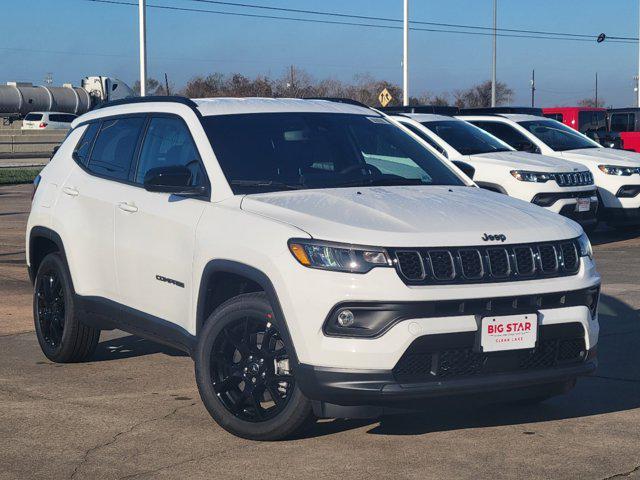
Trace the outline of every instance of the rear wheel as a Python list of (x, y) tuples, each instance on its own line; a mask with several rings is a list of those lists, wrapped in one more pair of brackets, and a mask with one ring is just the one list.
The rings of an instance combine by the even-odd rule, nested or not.
[(292, 350), (274, 322), (272, 309), (264, 293), (254, 293), (237, 296), (218, 307), (209, 318), (199, 335), (195, 358), (196, 377), (201, 397), (211, 416), (227, 431), (241, 437), (256, 440), (276, 440), (292, 436), (300, 432), (314, 422), (311, 403), (298, 388), (293, 369)]
[(95, 350), (99, 340), (100, 330), (83, 324), (78, 317), (74, 300), (71, 280), (65, 262), (58, 253), (53, 253), (46, 256), (42, 261), (38, 269), (34, 284), (34, 299), (33, 303), (35, 328), (38, 341), (45, 356), (52, 361), (60, 363), (77, 362), (85, 361), (91, 357)]

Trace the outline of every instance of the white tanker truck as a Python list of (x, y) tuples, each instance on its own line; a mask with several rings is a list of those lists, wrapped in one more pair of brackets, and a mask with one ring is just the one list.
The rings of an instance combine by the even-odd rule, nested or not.
[(85, 113), (101, 102), (121, 99), (136, 95), (132, 89), (125, 83), (115, 78), (104, 76), (88, 76), (81, 80), (81, 87), (76, 87), (70, 84), (65, 84), (60, 87), (44, 86), (46, 85), (35, 86), (30, 83), (9, 82), (5, 85), (0, 85), (0, 115), (6, 124), (22, 118), (27, 114), (34, 111), (52, 111), (68, 113), (79, 115)]

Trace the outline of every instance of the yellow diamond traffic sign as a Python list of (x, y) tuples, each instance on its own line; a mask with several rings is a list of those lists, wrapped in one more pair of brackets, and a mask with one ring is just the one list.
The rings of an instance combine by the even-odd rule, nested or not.
[(378, 99), (382, 107), (386, 107), (392, 100), (393, 98), (388, 90), (386, 88), (379, 94)]

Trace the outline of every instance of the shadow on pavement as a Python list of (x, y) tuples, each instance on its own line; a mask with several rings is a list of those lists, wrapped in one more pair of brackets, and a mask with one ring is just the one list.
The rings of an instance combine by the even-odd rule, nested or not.
[(617, 229), (606, 226), (600, 227), (594, 232), (588, 234), (590, 240), (593, 246), (604, 245), (620, 241), (630, 240), (640, 236), (640, 226), (636, 226)]
[[(565, 395), (553, 398), (539, 405), (525, 406), (498, 403), (478, 405), (469, 400), (462, 400), (452, 403), (434, 404), (433, 411), (386, 417), (379, 420), (338, 420), (320, 423), (306, 434), (307, 437), (322, 436), (369, 425), (373, 427), (367, 433), (382, 435), (417, 435), (433, 432), (508, 425), (527, 424), (603, 414), (640, 408), (640, 328), (639, 311), (610, 296), (602, 295), (599, 310), (599, 318), (601, 327), (599, 343), (599, 368), (595, 375), (580, 379), (575, 389)], [(523, 434), (535, 434), (535, 425), (523, 426)]]
[(100, 342), (92, 360), (92, 361), (107, 361), (116, 360), (160, 353), (172, 356), (187, 356), (187, 354), (179, 350), (138, 337), (130, 335), (125, 336)]

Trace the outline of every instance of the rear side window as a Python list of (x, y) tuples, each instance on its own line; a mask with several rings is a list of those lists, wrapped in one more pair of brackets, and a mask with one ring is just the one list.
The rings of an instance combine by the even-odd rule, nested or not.
[(524, 135), (509, 125), (503, 123), (486, 121), (472, 121), (469, 122), (481, 128), (510, 145), (517, 150), (522, 150), (524, 145), (530, 145), (531, 141)]
[(563, 121), (563, 114), (561, 113), (546, 113), (548, 114), (544, 114), (544, 117), (553, 119), (562, 123)]
[(48, 119), (52, 122), (72, 123), (75, 118), (77, 118), (73, 115), (69, 114), (50, 114)]
[(43, 116), (42, 114), (30, 113), (31, 114), (27, 114), (24, 119), (26, 121), (41, 121)]
[(199, 154), (186, 125), (181, 119), (173, 117), (157, 117), (151, 119), (146, 132), (135, 179), (136, 183), (143, 184), (146, 173), (153, 168), (168, 166), (186, 166), (191, 172), (191, 186), (205, 185), (205, 176), (201, 166)]
[(634, 130), (633, 120), (634, 115), (626, 113), (620, 113), (611, 115), (610, 126), (611, 131), (616, 132), (626, 132)]
[(142, 127), (145, 121), (145, 117), (131, 117), (104, 121), (93, 147), (88, 166), (89, 170), (97, 174), (120, 180), (127, 180)]
[(85, 166), (87, 165), (92, 146), (99, 129), (100, 125), (99, 123), (93, 123), (88, 126), (79, 142), (76, 147), (74, 154), (74, 158), (80, 163)]

